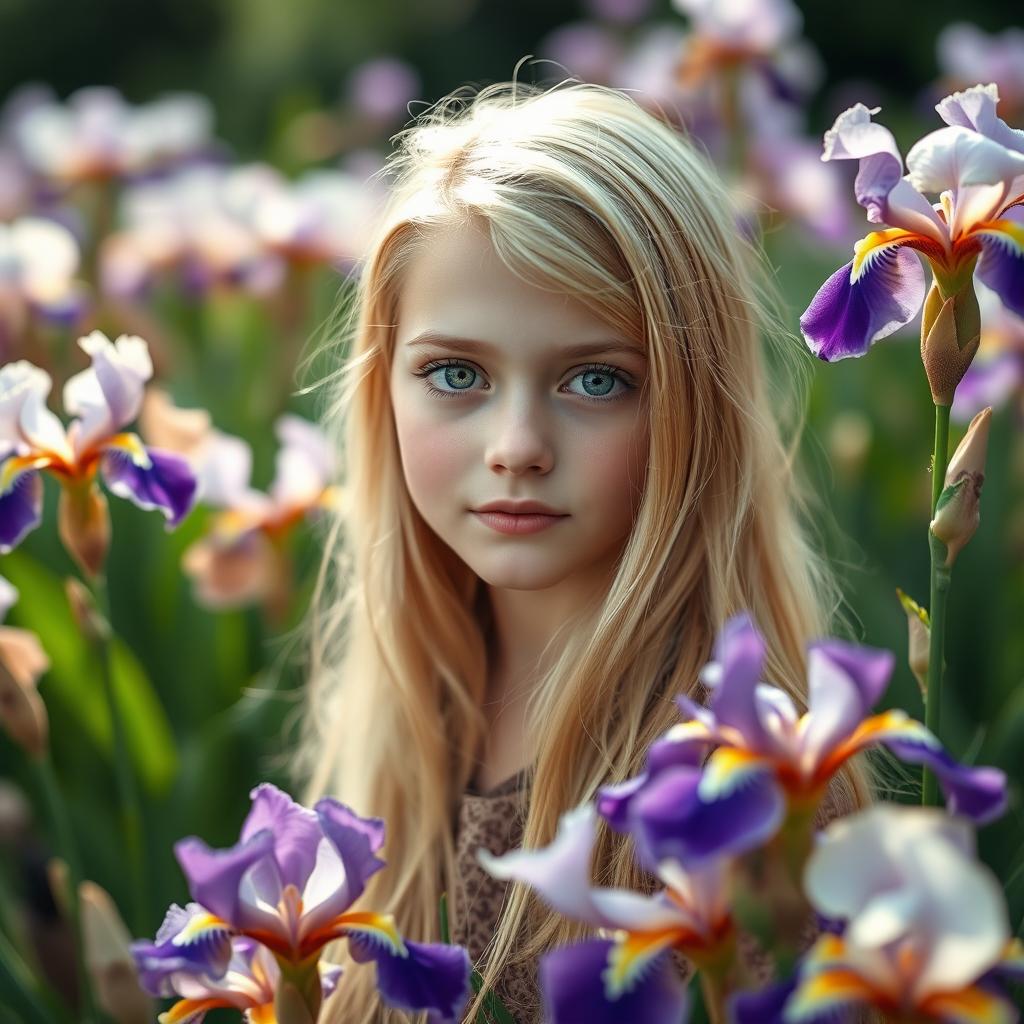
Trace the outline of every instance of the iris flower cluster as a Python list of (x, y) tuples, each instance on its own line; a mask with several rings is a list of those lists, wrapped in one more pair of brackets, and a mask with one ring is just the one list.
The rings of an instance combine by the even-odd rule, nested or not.
[[(701, 678), (711, 697), (706, 707), (681, 696), (677, 702), (685, 718), (651, 746), (642, 775), (600, 791), (595, 804), (567, 813), (550, 847), (495, 857), (481, 850), (480, 860), (493, 875), (529, 884), (556, 911), (601, 930), (601, 937), (550, 952), (541, 963), (541, 982), (551, 1022), (680, 1022), (688, 1001), (671, 953), (682, 954), (715, 983), (745, 1020), (824, 1021), (839, 1006), (909, 1007), (920, 1019), (952, 1022), (1011, 1018), (956, 1016), (927, 1001), (935, 986), (911, 984), (916, 975), (910, 953), (880, 947), (896, 937), (918, 958), (945, 956), (960, 928), (952, 911), (930, 916), (925, 889), (905, 904), (896, 899), (861, 920), (871, 889), (862, 876), (870, 875), (881, 888), (884, 868), (870, 869), (872, 844), (889, 843), (873, 817), (870, 826), (838, 821), (829, 828), (834, 856), (864, 865), (854, 873), (821, 866), (823, 854), (815, 849), (815, 821), (831, 778), (846, 760), (868, 747), (883, 745), (902, 760), (930, 765), (945, 792), (949, 814), (933, 831), (956, 835), (964, 858), (970, 823), (983, 824), (1003, 813), (1007, 780), (999, 769), (963, 766), (952, 759), (929, 730), (899, 710), (870, 713), (885, 692), (895, 661), (889, 652), (826, 638), (808, 649), (809, 708), (800, 714), (786, 692), (763, 681), (766, 645), (748, 615), (742, 613), (726, 623)], [(835, 925), (784, 983), (741, 1000), (737, 958), (738, 930), (745, 928), (761, 940), (747, 897), (751, 855), (776, 860), (802, 894), (796, 905), (803, 931), (815, 911)], [(640, 864), (661, 886), (651, 895), (590, 885), (590, 863), (598, 817), (633, 840)], [(987, 940), (953, 976), (956, 990), (942, 1006), (952, 1007), (989, 967), (1011, 968), (1022, 952), (1010, 943), (1004, 907), (990, 900), (976, 921)], [(863, 967), (858, 951), (865, 942), (879, 944), (878, 954), (845, 989), (842, 971)], [(938, 885), (937, 875), (907, 873), (908, 883)], [(761, 890), (755, 898), (769, 908), (778, 894)], [(903, 974), (882, 969), (888, 957), (905, 969)], [(768, 942), (785, 938), (769, 920)], [(974, 897), (947, 893), (953, 904)], [(991, 895), (992, 881), (979, 883)]]

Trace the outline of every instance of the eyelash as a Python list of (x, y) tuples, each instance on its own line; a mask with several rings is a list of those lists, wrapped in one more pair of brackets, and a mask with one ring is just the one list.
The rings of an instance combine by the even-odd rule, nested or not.
[[(469, 389), (446, 391), (438, 388), (430, 382), (429, 376), (438, 369), (451, 366), (466, 367), (474, 372), (479, 373), (473, 366), (460, 359), (449, 358), (429, 362), (413, 375), (423, 378), (425, 387), (429, 393), (445, 398), (457, 397), (463, 393), (469, 393)], [(575, 393), (574, 396), (593, 403), (609, 403), (625, 397), (627, 393), (635, 387), (626, 377), (623, 372), (610, 365), (597, 363), (585, 365), (573, 377), (589, 372), (602, 372), (612, 376), (626, 386), (627, 390), (615, 396), (602, 398)]]

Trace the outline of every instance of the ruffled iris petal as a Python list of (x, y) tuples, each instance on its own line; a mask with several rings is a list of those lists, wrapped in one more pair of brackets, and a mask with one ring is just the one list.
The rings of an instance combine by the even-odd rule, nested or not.
[(611, 1000), (606, 993), (604, 978), (614, 943), (607, 940), (593, 940), (553, 950), (541, 959), (539, 971), (540, 983), (545, 1003), (545, 1019), (552, 1024), (621, 1024), (624, 1020), (634, 1024), (677, 1024), (686, 1018), (688, 1003), (686, 989), (670, 957), (665, 953), (648, 963), (645, 971), (634, 979), (631, 987)]
[(315, 865), (321, 834), (316, 815), (308, 809), (298, 804), (272, 784), (264, 783), (254, 788), (250, 794), (252, 805), (241, 830), (240, 839), (244, 842), (261, 831), (268, 830), (274, 835), (274, 856), (279, 870), (282, 887), (291, 883), (302, 893)]
[(8, 554), (30, 532), (38, 526), (41, 520), (43, 491), (42, 481), (37, 472), (27, 472), (18, 475), (11, 484), (9, 489), (0, 495), (0, 554)]
[(168, 529), (176, 526), (192, 507), (197, 487), (196, 479), (187, 462), (180, 456), (150, 448), (146, 449), (149, 466), (140, 465), (129, 452), (119, 447), (107, 446), (104, 451), (102, 465), (104, 478), (110, 490), (118, 496), (127, 499), (142, 509), (159, 509), (165, 514)]
[(953, 813), (967, 817), (979, 825), (987, 824), (1002, 815), (1007, 805), (1007, 776), (999, 769), (987, 766), (975, 767), (962, 765), (954, 759), (932, 738), (933, 742), (917, 740), (892, 739), (883, 741), (888, 748), (904, 761), (926, 765), (934, 772), (945, 795), (947, 807)]
[(745, 852), (763, 843), (777, 831), (785, 811), (785, 800), (772, 772), (761, 772), (745, 780), (722, 798), (706, 802), (699, 797), (700, 773), (686, 769), (675, 769), (663, 773), (637, 796), (632, 807), (631, 831), (636, 839), (639, 856), (649, 866), (667, 859), (677, 860), (689, 868), (698, 868), (713, 858)]
[(384, 861), (376, 856), (384, 841), (384, 824), (381, 819), (361, 817), (344, 805), (333, 799), (326, 798), (319, 801), (314, 807), (322, 832), (337, 850), (344, 868), (343, 898), (346, 907), (356, 901), (364, 890), (369, 879), (384, 866)]
[(191, 895), (195, 901), (230, 924), (237, 923), (240, 913), (240, 890), (243, 876), (262, 859), (273, 855), (274, 836), (270, 831), (264, 831), (246, 841), (224, 850), (211, 849), (199, 838), (186, 838), (175, 844), (174, 851), (188, 882)]
[(710, 704), (718, 727), (730, 726), (739, 732), (748, 746), (757, 750), (765, 750), (769, 744), (762, 725), (755, 700), (755, 692), (760, 680), (766, 654), (765, 642), (754, 626), (748, 614), (742, 613), (727, 621), (718, 635), (712, 664), (705, 668), (702, 678), (713, 690)]
[(433, 1021), (455, 1024), (459, 1020), (469, 998), (471, 966), (467, 952), (463, 947), (405, 941), (398, 952), (390, 943), (374, 941), (370, 935), (352, 933), (349, 938), (349, 947), (355, 958), (363, 962), (371, 960), (376, 964), (378, 989), (385, 1002), (394, 1007), (408, 1011), (428, 1011)]
[(177, 994), (171, 983), (171, 976), (179, 971), (219, 978), (225, 974), (232, 956), (232, 942), (230, 930), (224, 922), (194, 903), (184, 908), (174, 904), (169, 908), (154, 942), (142, 941), (133, 943), (131, 948), (141, 986), (155, 996), (165, 997)]
[(899, 232), (895, 240), (878, 237), (889, 233), (876, 233), (858, 244), (871, 248), (859, 250), (860, 272), (854, 275), (856, 260), (836, 271), (821, 287), (800, 319), (800, 326), (812, 352), (825, 362), (863, 355), (874, 342), (891, 334), (911, 321), (917, 315), (926, 294), (925, 274), (919, 258), (907, 245), (907, 236)]
[(1003, 304), (1015, 314), (1024, 317), (1024, 207), (1018, 206), (1005, 211), (1001, 218), (976, 228), (974, 233), (982, 238), (982, 254), (978, 267), (977, 274), (981, 282), (997, 293)]

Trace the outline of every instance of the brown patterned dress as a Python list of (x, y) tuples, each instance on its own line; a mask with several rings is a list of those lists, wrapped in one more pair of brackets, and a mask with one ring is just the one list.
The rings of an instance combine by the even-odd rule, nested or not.
[[(465, 792), (460, 805), (456, 833), (456, 859), (459, 873), (457, 903), (465, 911), (454, 921), (451, 941), (466, 947), (474, 964), (480, 967), (482, 955), (495, 930), (509, 883), (489, 875), (477, 861), (477, 851), (482, 847), (499, 856), (520, 846), (528, 793), (526, 773), (521, 772), (486, 793)], [(537, 963), (514, 965), (506, 970), (496, 986), (496, 993), (519, 1024), (541, 1024), (541, 1002), (536, 977)]]

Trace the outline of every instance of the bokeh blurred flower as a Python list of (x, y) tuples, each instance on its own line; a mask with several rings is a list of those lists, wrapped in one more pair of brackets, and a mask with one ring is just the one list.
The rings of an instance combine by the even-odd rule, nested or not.
[(23, 359), (0, 368), (0, 552), (8, 552), (41, 521), (42, 490), (41, 471), (49, 472), (61, 485), (59, 524), (62, 542), (89, 574), (100, 572), (109, 542), (109, 521), (105, 500), (95, 484), (98, 469), (112, 492), (144, 509), (159, 509), (166, 517), (168, 530), (177, 525), (192, 506), (196, 488), (195, 477), (184, 460), (176, 455), (145, 446), (136, 434), (122, 431), (139, 413), (145, 384), (153, 370), (146, 343), (141, 338), (122, 336), (114, 343), (98, 331), (79, 339), (79, 345), (92, 359), (91, 367), (69, 378), (64, 388), (64, 409), (75, 418), (67, 428), (45, 404), (53, 383), (48, 374)]
[(349, 75), (346, 90), (347, 104), (366, 120), (385, 124), (406, 120), (409, 116), (408, 104), (421, 95), (422, 84), (418, 73), (414, 67), (405, 61), (393, 56), (383, 56), (366, 61), (355, 67)]
[(340, 489), (334, 484), (335, 458), (321, 428), (295, 415), (283, 415), (274, 426), (280, 444), (274, 478), (267, 494), (251, 487), (252, 450), (244, 440), (215, 431), (200, 411), (178, 409), (161, 393), (148, 394), (142, 422), (146, 438), (178, 452), (190, 461), (198, 480), (198, 502), (221, 510), (213, 519), (206, 534), (184, 551), (183, 567), (193, 581), (197, 601), (211, 608), (229, 608), (262, 601), (277, 615), (291, 592), (290, 569), (285, 561), (285, 546), (295, 526), (309, 518), (339, 505)]
[(676, 700), (688, 720), (673, 727), (649, 750), (646, 772), (635, 779), (601, 789), (597, 807), (615, 828), (631, 833), (649, 864), (670, 856), (692, 866), (725, 853), (738, 854), (764, 843), (790, 818), (809, 838), (814, 814), (833, 775), (846, 760), (865, 748), (882, 744), (906, 762), (925, 764), (934, 771), (945, 793), (949, 810), (986, 823), (1001, 814), (1006, 804), (1006, 775), (996, 768), (961, 766), (948, 755), (931, 732), (900, 709), (868, 715), (886, 688), (895, 662), (890, 652), (829, 639), (808, 645), (809, 710), (799, 715), (788, 693), (760, 681), (766, 655), (765, 642), (745, 613), (729, 619), (718, 637), (714, 658), (700, 676), (712, 695), (707, 709), (680, 695)]
[[(906, 157), (909, 173), (903, 177), (903, 162), (890, 130), (872, 122), (873, 111), (858, 103), (840, 115), (825, 137), (823, 160), (856, 159), (860, 164), (854, 190), (870, 221), (883, 226), (856, 243), (854, 260), (833, 274), (822, 286), (801, 318), (801, 326), (811, 351), (826, 361), (864, 354), (872, 343), (910, 322), (924, 303), (927, 287), (919, 253), (931, 266), (934, 282), (921, 335), (928, 337), (946, 302), (955, 302), (956, 330), (953, 341), (963, 354), (961, 377), (978, 343), (978, 317), (972, 287), (974, 271), (1015, 312), (1024, 314), (1024, 204), (1024, 132), (1012, 129), (996, 116), (997, 89), (987, 84), (945, 97), (936, 108), (947, 126), (920, 139)], [(952, 402), (952, 389), (933, 385), (933, 395), (941, 405)], [(924, 196), (935, 191), (940, 194), (936, 208)]]
[(491, 875), (531, 885), (557, 913), (606, 931), (612, 936), (559, 948), (541, 960), (540, 976), (546, 1007), (545, 1019), (555, 1024), (569, 1024), (583, 1020), (596, 1024), (627, 1021), (638, 1023), (684, 1020), (688, 1005), (686, 991), (669, 951), (680, 950), (699, 966), (722, 957), (722, 950), (735, 942), (727, 899), (728, 865), (720, 859), (692, 872), (668, 857), (652, 867), (665, 888), (651, 896), (623, 889), (593, 888), (590, 881), (590, 865), (595, 836), (595, 811), (588, 804), (562, 816), (554, 843), (540, 850), (516, 850), (498, 858), (482, 849), (477, 857)]
[(103, 85), (79, 89), (62, 103), (54, 97), (38, 98), (10, 120), (8, 131), (26, 164), (40, 177), (61, 185), (114, 178), (161, 168), (199, 153), (209, 142), (212, 123), (212, 107), (204, 97), (188, 93), (170, 94), (138, 107), (127, 103), (117, 90)]
[[(11, 738), (33, 757), (41, 757), (48, 747), (49, 721), (45, 706), (36, 689), (37, 678), (49, 668), (49, 660), (35, 635), (29, 631), (12, 626), (0, 626), (0, 722)], [(0, 622), (4, 619), (11, 606), (17, 601), (18, 591), (8, 580), (0, 576)]]
[(818, 85), (821, 75), (820, 61), (810, 44), (799, 37), (804, 22), (800, 10), (789, 0), (673, 0), (673, 7), (689, 19), (691, 32), (680, 69), (681, 81), (688, 86), (698, 86), (712, 78), (747, 70), (763, 75), (781, 97), (794, 99), (809, 92)]
[(990, 289), (980, 286), (977, 290), (982, 322), (980, 343), (977, 354), (957, 388), (950, 414), (952, 419), (961, 422), (968, 422), (987, 405), (997, 409), (1013, 402), (1019, 403), (1019, 415), (1024, 423), (1024, 318), (1008, 310)]
[(83, 310), (86, 298), (85, 288), (76, 278), (80, 263), (79, 245), (68, 228), (52, 220), (35, 217), (25, 217), (8, 224), (0, 223), (0, 351), (11, 347), (10, 340), (22, 334), (31, 316), (38, 315), (47, 320), (63, 324), (72, 324)]
[(98, 1004), (118, 1024), (149, 1024), (153, 1018), (153, 1004), (140, 987), (135, 963), (131, 951), (131, 936), (112, 898), (103, 888), (90, 881), (84, 881), (79, 887), (83, 941), (86, 965), (92, 977)]
[[(136, 942), (134, 951), (143, 981), (149, 990), (164, 995), (169, 987), (187, 997), (182, 976), (204, 977), (223, 985), (239, 937), (247, 937), (265, 946), (289, 975), (315, 968), (324, 945), (344, 937), (355, 961), (376, 963), (378, 989), (388, 1004), (409, 1011), (428, 1010), (444, 1021), (457, 1021), (470, 993), (470, 963), (464, 948), (411, 942), (400, 936), (392, 916), (350, 909), (362, 894), (369, 879), (386, 864), (376, 856), (384, 842), (384, 825), (379, 819), (363, 819), (333, 799), (323, 798), (310, 811), (269, 783), (252, 790), (252, 807), (242, 827), (239, 843), (227, 850), (213, 850), (196, 837), (180, 840), (174, 848), (195, 902), (186, 908), (172, 907), (154, 943)], [(309, 1007), (314, 1017), (320, 1001)]]
[(1024, 977), (1024, 945), (1012, 940), (1001, 886), (993, 873), (976, 859), (973, 832), (967, 823), (932, 809), (879, 804), (853, 816), (835, 821), (825, 831), (806, 868), (804, 889), (818, 912), (845, 925), (841, 935), (823, 934), (804, 960), (799, 982), (784, 1011), (784, 1019), (814, 1022), (832, 1020), (839, 1011), (871, 1006), (891, 1019), (961, 1024), (1016, 1020), (1004, 981), (1013, 976)]
[(1013, 121), (1024, 118), (1024, 30), (1018, 27), (1010, 27), (999, 33), (987, 33), (977, 26), (966, 22), (955, 22), (944, 27), (937, 37), (937, 52), (938, 62), (948, 87), (945, 92), (963, 89), (978, 81), (990, 81), (996, 85), (1000, 96), (999, 111), (1004, 120)]
[(193, 295), (215, 288), (241, 289), (257, 295), (273, 292), (284, 282), (288, 266), (325, 264), (346, 270), (362, 255), (369, 229), (381, 199), (380, 191), (341, 169), (315, 171), (292, 183), (269, 165), (251, 164), (232, 168), (192, 167), (160, 180), (142, 182), (127, 190), (122, 202), (121, 229), (103, 241), (100, 260), (103, 291), (119, 297), (135, 297), (161, 275), (175, 274)]
[(8, 222), (28, 211), (31, 200), (31, 185), (27, 170), (12, 148), (6, 146), (0, 140), (0, 222)]

